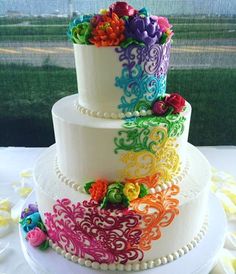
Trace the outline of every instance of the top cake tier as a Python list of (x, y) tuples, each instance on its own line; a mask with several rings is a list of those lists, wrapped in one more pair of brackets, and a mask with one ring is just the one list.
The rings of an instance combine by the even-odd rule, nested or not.
[(110, 118), (118, 118), (147, 115), (146, 113), (151, 114), (151, 110), (154, 102), (166, 94), (166, 77), (169, 64), (170, 48), (170, 41), (173, 34), (171, 26), (166, 18), (149, 15), (145, 8), (138, 11), (124, 2), (116, 2), (110, 6), (108, 10), (101, 11), (100, 14), (81, 16), (77, 18), (70, 24), (68, 34), (74, 44), (75, 61), (79, 96), (77, 103), (77, 108), (82, 112), (95, 116)]
[(170, 43), (162, 45), (155, 45), (142, 47), (134, 45), (130, 45), (129, 47), (124, 49), (120, 47), (106, 47), (98, 48), (94, 46), (74, 45), (75, 59), (79, 97), (78, 103), (80, 110), (82, 107), (91, 111), (111, 114), (112, 113), (116, 114), (129, 112), (133, 114), (135, 111), (140, 113), (143, 110), (150, 110), (153, 102), (166, 93), (166, 77), (169, 61)]

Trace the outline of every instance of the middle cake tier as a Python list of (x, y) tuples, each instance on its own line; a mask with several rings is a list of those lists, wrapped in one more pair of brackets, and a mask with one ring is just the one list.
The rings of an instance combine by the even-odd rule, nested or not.
[(187, 165), (186, 158), (186, 149), (189, 129), (191, 110), (191, 106), (187, 103), (183, 112), (179, 114), (169, 114), (165, 116), (148, 116), (117, 120), (97, 118), (85, 115), (78, 112), (74, 105), (77, 98), (76, 94), (59, 100), (53, 107), (52, 111), (57, 153), (57, 159), (55, 167), (58, 176), (68, 184), (74, 185), (75, 188), (88, 182), (100, 179), (105, 179), (111, 182), (119, 181), (124, 182), (135, 182), (144, 184), (149, 188), (157, 189), (162, 186), (169, 185), (174, 182), (183, 175)]

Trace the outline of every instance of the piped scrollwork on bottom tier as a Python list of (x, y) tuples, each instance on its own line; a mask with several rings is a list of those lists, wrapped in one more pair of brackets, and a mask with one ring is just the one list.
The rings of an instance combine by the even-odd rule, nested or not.
[(171, 253), (161, 257), (150, 260), (124, 264), (119, 264), (111, 263), (113, 264), (102, 263), (79, 257), (70, 253), (65, 251), (51, 240), (49, 240), (49, 245), (59, 254), (63, 256), (67, 259), (73, 261), (71, 262), (77, 263), (83, 266), (89, 267), (94, 269), (107, 270), (116, 271), (114, 270), (127, 271), (136, 271), (149, 269), (163, 265), (176, 260), (186, 254), (198, 245), (199, 243), (205, 235), (207, 231), (208, 227), (208, 218), (206, 217), (201, 229), (197, 235), (188, 243), (182, 247), (175, 251)]
[(153, 242), (159, 240), (162, 236), (162, 232), (164, 228), (170, 225), (179, 213), (179, 202), (176, 196), (179, 192), (178, 186), (172, 186), (172, 188), (155, 194), (148, 194), (147, 196), (131, 201), (129, 209), (125, 208), (120, 208), (119, 204), (112, 204), (106, 209), (102, 209), (97, 201), (93, 200), (85, 200), (81, 202), (74, 203), (67, 198), (61, 200), (57, 200), (52, 209), (52, 211), (44, 213), (48, 236), (55, 243), (68, 252), (74, 255), (102, 263), (113, 264), (123, 264), (134, 261), (142, 261), (144, 256), (145, 251), (151, 250)]

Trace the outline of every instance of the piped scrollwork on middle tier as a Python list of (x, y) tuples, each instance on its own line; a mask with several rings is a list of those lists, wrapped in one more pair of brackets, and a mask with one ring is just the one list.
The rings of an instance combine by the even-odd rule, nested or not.
[(156, 116), (135, 118), (126, 120), (123, 125), (124, 129), (118, 132), (119, 136), (114, 138), (115, 147), (114, 152), (117, 154), (122, 151), (120, 158), (125, 167), (120, 171), (121, 177), (127, 181), (131, 180), (137, 182), (142, 182), (149, 187), (155, 188), (156, 187), (172, 180), (180, 172), (181, 166), (181, 160), (177, 150), (178, 148), (178, 143), (176, 142), (176, 138), (183, 134), (184, 128), (185, 117), (179, 114), (169, 114), (166, 116)]

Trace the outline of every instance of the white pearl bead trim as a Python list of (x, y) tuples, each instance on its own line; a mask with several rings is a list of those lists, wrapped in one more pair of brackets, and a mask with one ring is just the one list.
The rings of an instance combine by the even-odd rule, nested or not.
[(71, 254), (65, 251), (61, 248), (52, 242), (52, 240), (49, 240), (49, 244), (56, 252), (60, 254), (67, 259), (79, 264), (83, 266), (90, 267), (97, 270), (109, 270), (113, 271), (117, 270), (124, 271), (136, 271), (149, 269), (160, 266), (173, 261), (184, 255), (190, 251), (197, 246), (204, 236), (208, 228), (208, 219), (207, 217), (199, 233), (195, 236), (193, 240), (181, 248), (174, 252), (165, 256), (151, 260), (133, 263), (121, 264), (110, 264), (94, 262), (88, 259), (79, 258), (79, 257)]
[(138, 117), (143, 116), (152, 115), (152, 110), (145, 110), (122, 113), (124, 112), (104, 112), (91, 110), (86, 108), (82, 106), (76, 101), (74, 105), (75, 105), (76, 108), (80, 113), (88, 115), (93, 117), (109, 119), (121, 119), (125, 118)]
[[(174, 185), (178, 185), (184, 178), (187, 174), (189, 169), (189, 163), (187, 160), (184, 169), (179, 173), (181, 174), (177, 175), (170, 181), (157, 186), (154, 188), (150, 188), (149, 191), (150, 194), (154, 194), (161, 191), (166, 190), (172, 186)], [(81, 193), (85, 193), (84, 187), (85, 186), (68, 178), (61, 172), (59, 167), (58, 165), (57, 158), (55, 161), (55, 171), (58, 178), (61, 182), (67, 185), (77, 191)]]

